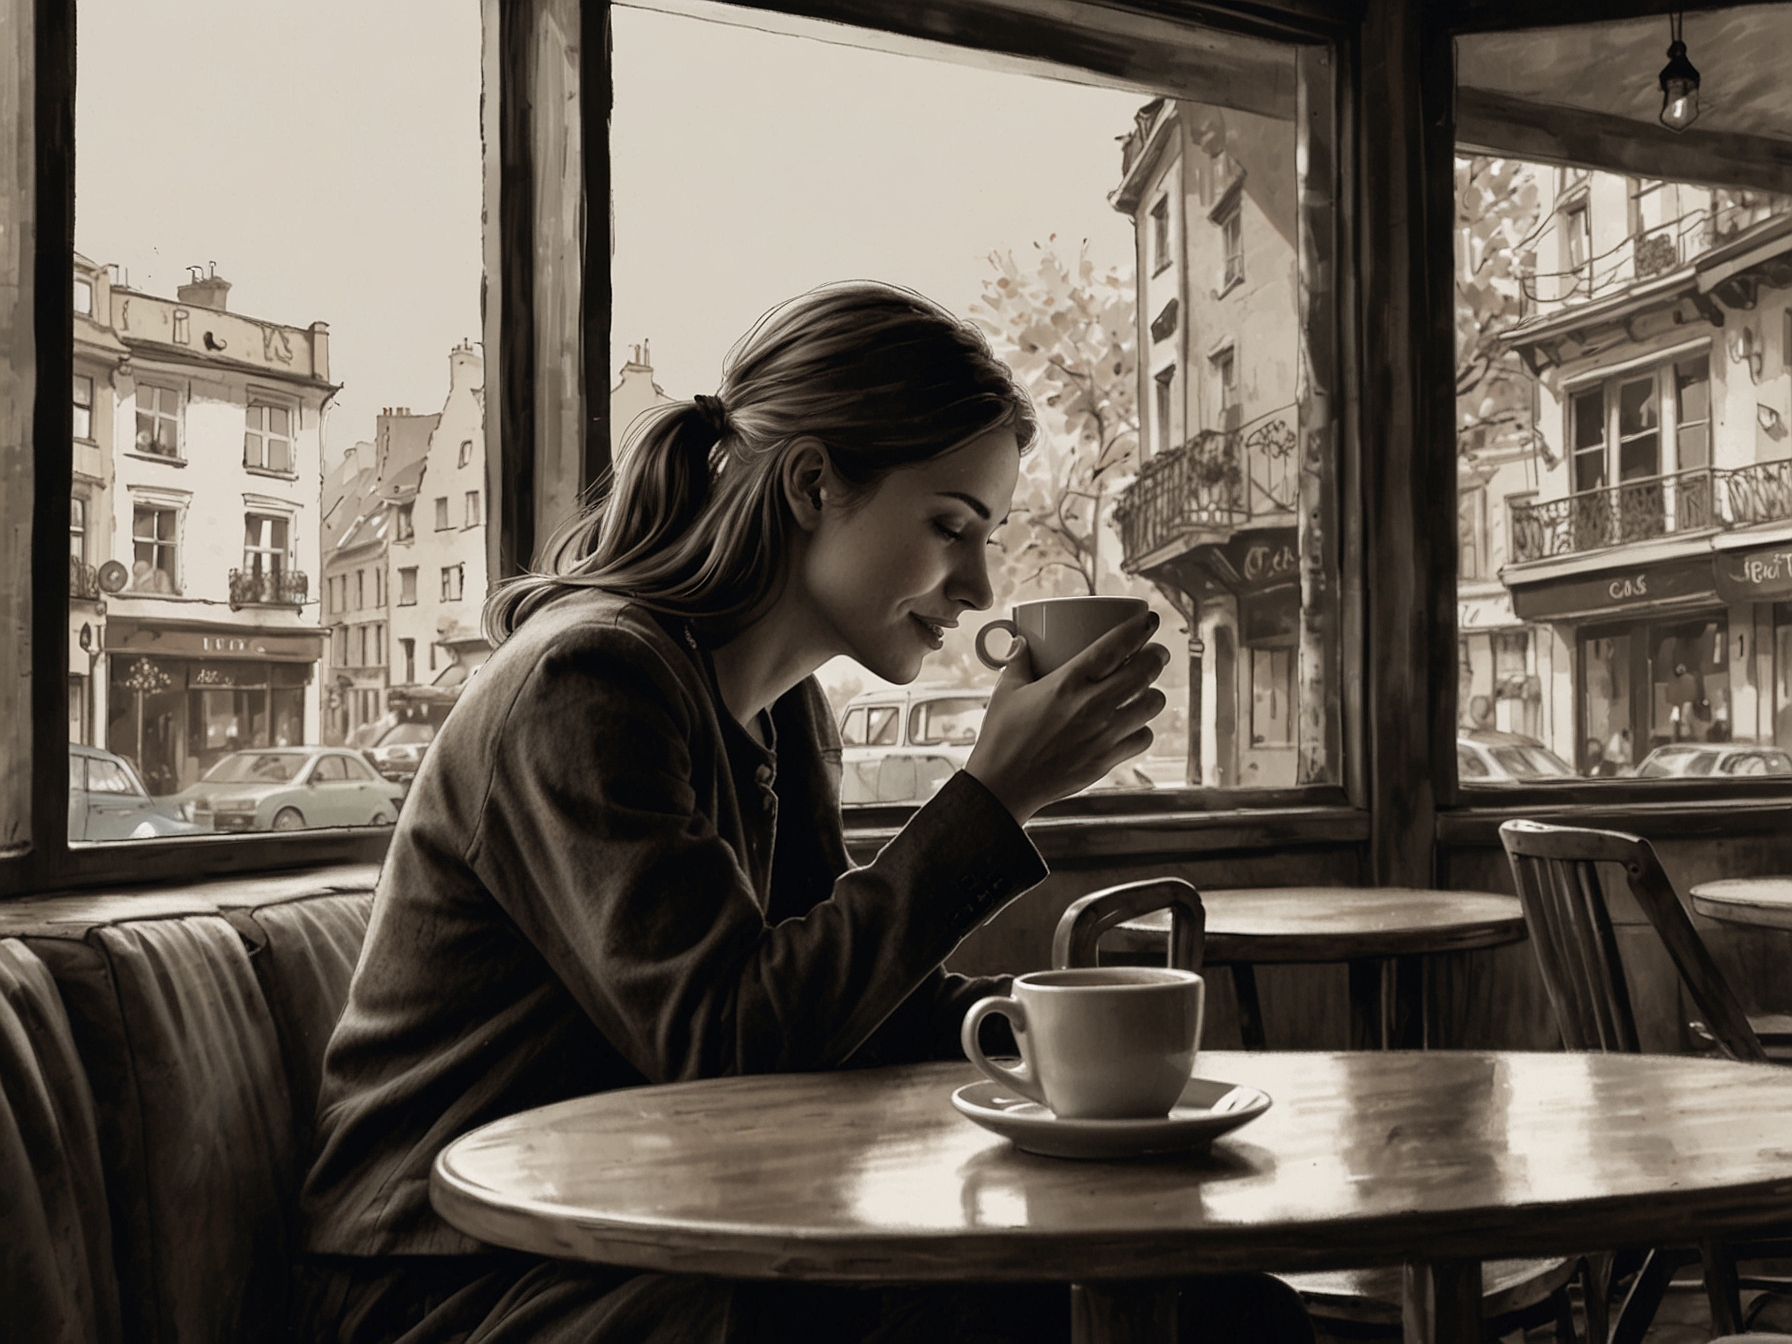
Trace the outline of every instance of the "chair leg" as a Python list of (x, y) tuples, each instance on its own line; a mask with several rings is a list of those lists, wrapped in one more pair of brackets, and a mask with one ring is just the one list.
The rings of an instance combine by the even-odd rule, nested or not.
[(1597, 1253), (1582, 1259), (1578, 1271), (1582, 1286), (1583, 1308), (1588, 1344), (1608, 1344), (1610, 1333), (1608, 1305), (1614, 1267), (1614, 1256), (1609, 1253)]
[(1557, 1344), (1580, 1344), (1575, 1324), (1572, 1301), (1564, 1286), (1551, 1296), (1556, 1308), (1555, 1329)]
[(1700, 1255), (1714, 1336), (1731, 1335), (1741, 1332), (1740, 1292), (1735, 1260), (1721, 1243), (1709, 1239), (1700, 1242)]
[(1648, 1253), (1633, 1282), (1612, 1328), (1609, 1344), (1641, 1344), (1663, 1300), (1675, 1266), (1673, 1259), (1657, 1247)]
[(1253, 966), (1248, 961), (1231, 964), (1230, 969), (1239, 1018), (1242, 1042), (1246, 1050), (1260, 1051), (1266, 1048), (1263, 1018)]

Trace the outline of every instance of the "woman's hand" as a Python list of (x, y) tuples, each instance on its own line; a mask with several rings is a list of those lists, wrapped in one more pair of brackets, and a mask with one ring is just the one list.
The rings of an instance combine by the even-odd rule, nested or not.
[(1024, 641), (1017, 640), (993, 693), (980, 734), (965, 769), (989, 789), (1023, 823), (1046, 804), (1071, 795), (1104, 777), (1115, 765), (1147, 749), (1154, 737), (1147, 724), (1165, 707), (1165, 695), (1151, 687), (1170, 660), (1164, 645), (1145, 643), (1159, 623), (1156, 613), (1146, 612), (1116, 627), (1051, 674), (1032, 680)]

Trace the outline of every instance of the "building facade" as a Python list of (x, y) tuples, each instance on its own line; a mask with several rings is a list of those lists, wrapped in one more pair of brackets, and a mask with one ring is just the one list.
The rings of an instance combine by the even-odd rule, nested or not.
[[(488, 657), (492, 647), (482, 633), (481, 617), (487, 588), (486, 533), (486, 462), (483, 420), (483, 362), (474, 345), (465, 341), (449, 352), (450, 386), (441, 411), (431, 417), (410, 417), (404, 426), (382, 418), (380, 434), (393, 438), (395, 455), (381, 492), (395, 515), (388, 542), (392, 604), (390, 668), (392, 686), (451, 686), (459, 683)], [(421, 440), (421, 455), (411, 458)]]
[(108, 270), (77, 254), (74, 259), (74, 355), (70, 529), (69, 682), (68, 691), (69, 741), (92, 745), (102, 745), (106, 734), (105, 624), (109, 596), (99, 583), (102, 569), (114, 576), (113, 494), (116, 418), (114, 411), (120, 373), (131, 353), (110, 327), (111, 285)]
[(1115, 510), (1128, 572), (1148, 577), (1184, 617), (1189, 633), (1189, 783), (1218, 787), (1284, 787), (1297, 783), (1297, 671), (1300, 613), (1296, 512), (1298, 263), (1295, 244), (1295, 128), (1289, 121), (1162, 98), (1144, 106), (1123, 146), (1123, 178), (1110, 201), (1135, 222), (1142, 464)]
[(197, 277), (169, 299), (110, 284), (105, 323), (129, 355), (116, 371), (109, 403), (113, 440), (107, 545), (119, 564), (104, 626), (106, 746), (134, 760), (152, 794), (171, 793), (191, 783), (221, 756), (240, 747), (317, 742), (320, 734), (321, 622), (313, 580), (318, 572), (322, 426), (335, 386), (329, 380), (328, 328), (322, 322), (298, 328), (228, 312), (228, 281), (213, 275)]
[(365, 745), (361, 740), (383, 716), (389, 677), (389, 606), (391, 601), (387, 543), (392, 514), (378, 490), (379, 476), (374, 444), (365, 442), (354, 444), (325, 476), (323, 495), (323, 557), (321, 598), (328, 637), (324, 703), (324, 742), (334, 745)]
[(1792, 745), (1792, 417), (1792, 217), (1785, 199), (1562, 168), (1538, 170), (1540, 225), (1528, 315), (1503, 337), (1536, 378), (1536, 453), (1520, 474), (1505, 470), (1489, 479), (1488, 528), (1513, 619), (1525, 628), (1539, 703), (1524, 727), (1586, 774), (1636, 766), (1655, 747), (1681, 742), (1739, 740)]

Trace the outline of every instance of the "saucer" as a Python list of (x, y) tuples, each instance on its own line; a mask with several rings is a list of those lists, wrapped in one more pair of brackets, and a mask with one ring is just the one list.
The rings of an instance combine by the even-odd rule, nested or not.
[(1259, 1116), (1271, 1106), (1271, 1097), (1257, 1088), (1197, 1077), (1192, 1078), (1168, 1116), (1140, 1119), (1061, 1119), (1044, 1106), (988, 1079), (958, 1087), (950, 1098), (955, 1109), (975, 1123), (1005, 1137), (1024, 1150), (1047, 1156), (1086, 1159), (1107, 1159), (1204, 1151), (1217, 1137)]

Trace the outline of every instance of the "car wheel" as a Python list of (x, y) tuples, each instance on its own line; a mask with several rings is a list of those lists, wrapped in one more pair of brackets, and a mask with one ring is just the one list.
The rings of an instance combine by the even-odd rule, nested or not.
[(294, 808), (282, 808), (274, 817), (272, 823), (272, 829), (279, 831), (288, 831), (304, 829), (306, 824), (301, 812)]

